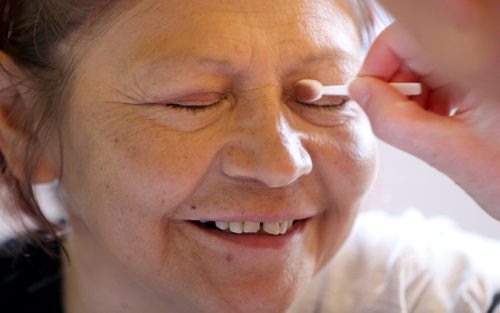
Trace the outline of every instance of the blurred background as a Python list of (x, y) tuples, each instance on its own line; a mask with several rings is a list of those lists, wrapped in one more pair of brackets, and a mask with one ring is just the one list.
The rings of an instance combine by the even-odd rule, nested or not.
[(450, 179), (422, 161), (402, 151), (380, 141), (380, 166), (378, 176), (373, 187), (365, 201), (364, 210), (379, 209), (400, 215), (405, 209), (415, 208), (422, 212), (426, 217), (444, 216), (450, 218), (464, 230), (471, 231), (500, 241), (500, 221), (496, 221), (488, 215), (459, 187)]

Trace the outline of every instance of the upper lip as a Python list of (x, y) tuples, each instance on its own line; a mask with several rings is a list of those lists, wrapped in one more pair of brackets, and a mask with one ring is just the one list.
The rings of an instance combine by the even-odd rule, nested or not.
[(290, 220), (294, 220), (294, 221), (307, 219), (315, 216), (315, 214), (276, 214), (274, 215), (222, 215), (212, 216), (214, 215), (206, 216), (202, 216), (190, 218), (184, 220), (191, 221), (209, 221), (232, 222), (239, 222), (243, 221), (258, 222), (268, 222), (266, 223), (280, 222)]

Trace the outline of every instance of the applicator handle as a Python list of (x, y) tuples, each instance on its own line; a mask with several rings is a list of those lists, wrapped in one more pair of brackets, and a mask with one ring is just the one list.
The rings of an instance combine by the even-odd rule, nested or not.
[[(422, 85), (419, 83), (390, 83), (388, 84), (397, 89), (401, 94), (408, 96), (414, 96), (422, 94)], [(323, 86), (322, 91), (323, 95), (338, 96), (349, 96), (348, 89), (348, 85), (330, 85), (328, 86)]]

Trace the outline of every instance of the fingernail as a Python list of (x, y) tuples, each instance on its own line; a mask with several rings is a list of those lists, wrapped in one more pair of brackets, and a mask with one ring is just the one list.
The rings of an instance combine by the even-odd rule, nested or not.
[(369, 99), (371, 95), (371, 91), (367, 82), (362, 78), (356, 78), (348, 82), (348, 90), (350, 94), (351, 98), (359, 104), (363, 106), (367, 104)]

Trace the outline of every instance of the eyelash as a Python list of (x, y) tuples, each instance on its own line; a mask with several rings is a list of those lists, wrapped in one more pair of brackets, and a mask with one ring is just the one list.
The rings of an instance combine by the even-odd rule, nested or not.
[[(327, 104), (318, 103), (318, 102), (309, 103), (298, 101), (296, 101), (296, 102), (309, 108), (315, 109), (318, 110), (337, 110), (342, 108), (350, 99), (351, 98), (345, 97), (337, 97), (336, 99), (342, 100), (341, 101), (341, 102), (337, 104), (328, 104), (328, 102), (329, 101), (322, 100), (327, 103)], [(318, 100), (321, 101), (321, 100), (322, 99)]]
[[(196, 113), (204, 111), (210, 109), (218, 107), (223, 104), (224, 101), (228, 99), (226, 95), (215, 102), (210, 104), (204, 105), (186, 105), (174, 103), (165, 103), (164, 106), (170, 108), (177, 110), (182, 110), (191, 112)], [(317, 102), (309, 103), (299, 101), (295, 101), (298, 103), (309, 108), (320, 110), (337, 110), (343, 107), (345, 103), (349, 101), (349, 97), (339, 97), (342, 103), (334, 104), (321, 104)]]
[(227, 101), (227, 96), (225, 96), (214, 102), (210, 104), (202, 105), (187, 105), (175, 103), (165, 103), (164, 106), (175, 110), (179, 110), (188, 111), (194, 113), (196, 113), (204, 111), (209, 109), (216, 108), (223, 104), (226, 99)]

